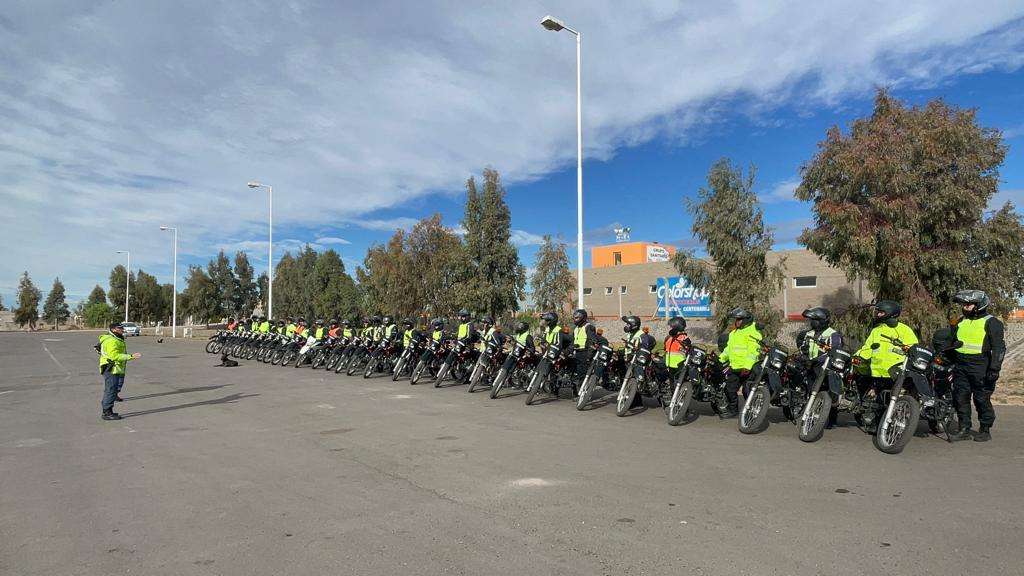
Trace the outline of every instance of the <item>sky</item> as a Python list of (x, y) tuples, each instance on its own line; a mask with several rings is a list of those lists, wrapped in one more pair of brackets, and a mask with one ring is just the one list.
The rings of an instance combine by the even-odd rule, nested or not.
[(795, 239), (809, 220), (809, 206), (791, 199), (801, 165), (810, 160), (828, 128), (870, 114), (873, 92), (882, 86), (912, 104), (940, 97), (954, 105), (978, 108), (981, 125), (1001, 129), (1009, 149), (997, 202), (1024, 199), (1024, 1), (793, 2), (652, 1), (628, 3), (594, 0), (574, 2), (206, 1), (167, 2), (7, 0), (0, 9), (0, 296), (9, 307), (25, 269), (45, 293), (58, 275), (72, 302), (85, 297), (131, 249), (132, 264), (170, 283), (172, 245), (161, 225), (179, 227), (179, 290), (189, 264), (204, 264), (219, 251), (246, 250), (258, 271), (266, 269), (268, 193), (245, 187), (254, 180), (274, 186), (274, 258), (305, 243), (338, 251), (352, 273), (369, 246), (437, 211), (452, 228), (460, 223), (465, 180), (489, 166), (501, 172), (512, 212), (513, 237), (528, 268), (544, 233), (564, 239), (575, 262), (576, 213), (575, 42), (571, 33), (545, 31), (538, 22), (549, 12), (583, 33), (584, 247), (612, 242), (614, 226), (631, 226), (634, 238), (697, 248), (682, 200), (695, 196), (711, 164), (722, 156), (757, 171), (756, 187), (780, 248), (796, 247)]

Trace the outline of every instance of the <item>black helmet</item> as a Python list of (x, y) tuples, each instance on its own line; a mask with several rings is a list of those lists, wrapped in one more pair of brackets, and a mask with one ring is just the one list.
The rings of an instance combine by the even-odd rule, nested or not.
[(669, 319), (667, 323), (669, 330), (669, 334), (674, 336), (679, 334), (685, 331), (687, 326), (686, 320), (682, 317), (678, 316), (674, 316)]
[(978, 290), (961, 290), (956, 293), (953, 298), (954, 302), (963, 306), (974, 304), (974, 309), (968, 314), (973, 315), (979, 315), (987, 309), (991, 301), (985, 292)]
[(515, 332), (518, 334), (525, 332), (529, 330), (529, 324), (525, 321), (520, 320), (516, 323), (515, 328)]
[(829, 326), (831, 319), (831, 313), (827, 308), (821, 307), (815, 307), (804, 310), (801, 315), (808, 320), (812, 329), (817, 330), (821, 330)]
[(740, 307), (736, 307), (728, 312), (727, 317), (731, 319), (737, 319), (742, 320), (745, 322), (749, 321), (753, 319), (753, 314), (744, 308)]
[(297, 321), (298, 324), (305, 325), (306, 323), (305, 319), (303, 317), (299, 317)]
[(443, 319), (439, 318), (436, 318), (431, 321), (431, 327), (436, 330), (443, 329), (445, 323)]
[(287, 322), (292, 323), (290, 322), (294, 322), (294, 317), (290, 316), (288, 316), (285, 318)]
[(408, 328), (412, 328), (415, 324), (415, 322), (413, 318), (407, 318), (402, 321), (403, 326), (407, 327)]
[(572, 316), (573, 322), (578, 326), (582, 326), (588, 319), (588, 315), (585, 309), (577, 309), (573, 311)]
[(261, 322), (265, 322), (269, 319), (265, 316), (261, 316), (260, 319)]
[(541, 319), (544, 324), (549, 327), (553, 327), (557, 325), (558, 321), (558, 316), (554, 311), (550, 311), (542, 314)]
[(392, 324), (393, 322), (393, 317), (389, 315), (385, 315), (382, 319), (383, 324), (388, 325)]
[(351, 320), (345, 319), (341, 321), (341, 325), (346, 328), (350, 326), (351, 322), (349, 321)]
[(381, 321), (381, 317), (377, 315), (373, 315), (370, 319), (371, 324), (379, 324)]
[(640, 318), (634, 315), (629, 316), (624, 316), (620, 319), (625, 323), (624, 328), (624, 332), (631, 334), (635, 332), (640, 329), (641, 323)]
[(319, 325), (323, 325), (324, 324), (324, 320), (319, 318), (317, 320), (316, 318), (315, 324)]
[(283, 320), (278, 320), (277, 323), (278, 326), (285, 326), (286, 322)]
[(457, 314), (458, 318), (462, 321), (465, 322), (469, 319), (471, 315), (469, 311), (465, 309), (461, 309)]
[(329, 320), (329, 324), (332, 326), (334, 326), (338, 325), (339, 321), (337, 320), (339, 319), (333, 318)]
[(488, 316), (484, 316), (479, 319), (480, 324), (481, 323), (490, 326), (494, 324), (494, 320), (492, 317)]
[(901, 314), (902, 308), (900, 303), (890, 300), (881, 300), (874, 304), (875, 312), (874, 319), (876, 323), (883, 322), (891, 326), (895, 326), (897, 319)]

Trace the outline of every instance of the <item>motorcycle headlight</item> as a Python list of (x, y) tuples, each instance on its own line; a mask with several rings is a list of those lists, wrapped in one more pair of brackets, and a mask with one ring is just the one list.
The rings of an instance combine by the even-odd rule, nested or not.
[(918, 358), (913, 361), (912, 365), (916, 370), (923, 371), (927, 370), (928, 366), (928, 362), (922, 358)]
[(770, 362), (770, 366), (775, 369), (780, 370), (781, 370), (783, 366), (783, 362), (778, 359), (774, 359)]
[(844, 370), (846, 366), (845, 360), (837, 358), (833, 360), (831, 366), (833, 370), (840, 371)]

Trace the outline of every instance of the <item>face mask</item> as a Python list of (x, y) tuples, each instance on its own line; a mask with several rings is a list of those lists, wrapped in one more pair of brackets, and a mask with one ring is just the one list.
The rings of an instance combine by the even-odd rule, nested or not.
[(890, 327), (896, 327), (898, 323), (898, 319), (896, 318), (889, 318), (885, 320), (885, 324)]

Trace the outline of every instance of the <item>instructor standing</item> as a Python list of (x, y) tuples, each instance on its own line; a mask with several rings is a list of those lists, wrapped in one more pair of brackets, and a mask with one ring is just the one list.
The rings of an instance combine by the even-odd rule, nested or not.
[(120, 420), (121, 416), (112, 411), (115, 400), (120, 400), (119, 393), (123, 386), (127, 361), (142, 357), (139, 353), (127, 354), (123, 325), (117, 322), (110, 324), (108, 333), (102, 334), (96, 347), (99, 352), (99, 362), (100, 372), (104, 378), (104, 393), (101, 401), (102, 415), (102, 420)]
[(990, 431), (995, 419), (991, 398), (1000, 374), (1001, 367), (1005, 354), (1004, 327), (1001, 321), (988, 313), (989, 297), (981, 290), (963, 290), (955, 294), (953, 301), (961, 306), (964, 317), (956, 326), (956, 339), (963, 343), (955, 350), (953, 380), (954, 405), (958, 413), (960, 431), (953, 439), (964, 440), (972, 437), (971, 404), (972, 396), (979, 423), (978, 433), (973, 434), (974, 441), (983, 442), (991, 439)]

